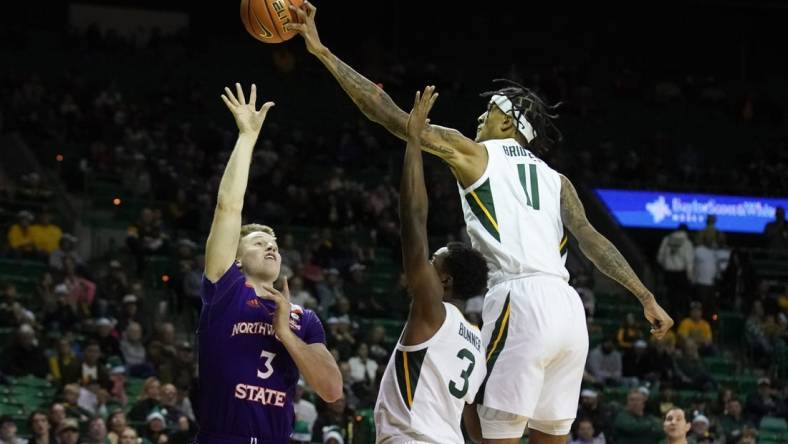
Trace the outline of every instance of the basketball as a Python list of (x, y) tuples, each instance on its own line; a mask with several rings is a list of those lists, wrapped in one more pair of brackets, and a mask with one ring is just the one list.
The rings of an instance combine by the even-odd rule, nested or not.
[(247, 32), (256, 39), (265, 43), (281, 43), (295, 36), (295, 32), (285, 30), (284, 26), (292, 21), (297, 22), (297, 16), (291, 13), (289, 5), (300, 6), (304, 0), (242, 0), (240, 9), (241, 19)]

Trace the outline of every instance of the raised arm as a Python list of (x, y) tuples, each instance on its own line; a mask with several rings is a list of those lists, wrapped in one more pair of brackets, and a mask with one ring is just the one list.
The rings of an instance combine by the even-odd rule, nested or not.
[[(306, 42), (307, 50), (321, 61), (365, 116), (384, 127), (393, 134), (403, 140), (407, 140), (407, 128), (408, 114), (397, 106), (389, 95), (375, 84), (357, 72), (333, 54), (320, 40), (315, 23), (316, 7), (306, 0), (300, 7), (291, 6), (291, 10), (298, 16), (300, 23), (289, 23), (286, 28), (300, 34)], [(466, 137), (457, 130), (428, 124), (422, 132), (420, 144), (422, 149), (439, 157), (448, 163), (455, 171), (456, 175), (466, 176), (473, 175), (466, 171), (480, 164), (486, 165), (486, 151), (481, 145)]]
[(612, 243), (598, 232), (589, 222), (582, 204), (572, 183), (565, 177), (561, 175), (561, 216), (564, 224), (578, 241), (581, 250), (588, 259), (592, 261), (599, 270), (626, 288), (638, 298), (644, 309), (644, 315), (651, 324), (653, 333), (660, 339), (673, 326), (673, 321), (659, 305), (652, 294), (643, 284), (632, 269), (626, 260)]
[(253, 149), (268, 111), (275, 103), (267, 101), (258, 111), (255, 106), (256, 100), (256, 85), (252, 85), (248, 104), (246, 101), (240, 84), (236, 83), (237, 98), (228, 87), (221, 98), (233, 115), (239, 130), (239, 135), (220, 182), (214, 215), (209, 235), (206, 244), (204, 273), (208, 280), (215, 283), (229, 268), (235, 259), (239, 240), (242, 219), (241, 215)]
[(427, 226), (428, 204), (423, 168), (423, 162), (419, 139), (427, 123), (427, 116), (437, 97), (433, 86), (428, 86), (422, 95), (417, 92), (413, 109), (406, 125), (408, 135), (400, 188), (400, 213), (403, 263), (409, 293), (412, 299), (408, 321), (402, 338), (407, 346), (421, 343), (431, 338), (444, 322), (446, 314), (442, 301), (443, 291), (439, 276), (429, 260)]

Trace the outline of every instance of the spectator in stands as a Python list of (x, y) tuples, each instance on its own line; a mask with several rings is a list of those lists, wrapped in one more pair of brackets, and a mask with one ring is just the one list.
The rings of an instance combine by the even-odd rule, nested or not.
[(724, 412), (720, 419), (721, 434), (724, 435), (726, 442), (735, 443), (740, 437), (744, 428), (747, 424), (747, 423), (743, 415), (742, 406), (740, 400), (734, 397), (726, 402)]
[(694, 341), (705, 353), (709, 353), (713, 352), (712, 332), (710, 324), (702, 317), (703, 312), (703, 308), (700, 302), (695, 301), (690, 304), (690, 316), (681, 321), (678, 328), (678, 336), (683, 340), (689, 339)]
[(770, 365), (772, 361), (772, 354), (774, 347), (769, 336), (769, 327), (767, 318), (764, 313), (763, 303), (759, 300), (754, 300), (751, 312), (745, 324), (745, 338), (753, 353), (754, 361), (758, 366), (764, 368)]
[(0, 443), (5, 444), (28, 444), (27, 440), (17, 436), (17, 427), (13, 419), (10, 415), (0, 416)]
[(644, 413), (646, 399), (646, 395), (638, 389), (632, 389), (627, 396), (626, 408), (617, 415), (614, 424), (615, 442), (618, 444), (652, 444), (658, 441), (662, 435), (662, 428), (658, 419)]
[(65, 414), (67, 418), (73, 418), (82, 423), (86, 421), (92, 416), (91, 412), (85, 409), (79, 405), (80, 392), (81, 390), (79, 384), (66, 384), (63, 388), (62, 394), (63, 402), (63, 407), (65, 410)]
[(49, 420), (45, 411), (41, 410), (35, 410), (28, 416), (28, 426), (31, 433), (31, 437), (28, 442), (30, 444), (57, 444), (57, 440), (55, 434), (51, 432), (51, 426)]
[(104, 421), (101, 416), (96, 416), (91, 418), (88, 424), (86, 438), (83, 442), (83, 444), (105, 444), (107, 440), (107, 429)]
[(35, 247), (37, 251), (46, 255), (45, 257), (49, 257), (54, 251), (58, 250), (63, 233), (60, 227), (52, 222), (52, 214), (50, 210), (44, 209), (39, 215), (39, 219), (38, 223), (34, 224), (30, 227), (31, 234)]
[(90, 308), (96, 295), (96, 284), (93, 282), (77, 274), (76, 264), (73, 258), (66, 256), (63, 261), (64, 265), (62, 284), (65, 284), (68, 291), (67, 298), (69, 304), (77, 307), (81, 316), (86, 317), (90, 315)]
[(69, 331), (75, 328), (81, 321), (84, 312), (75, 299), (69, 298), (69, 289), (66, 284), (61, 283), (54, 286), (55, 307), (44, 313), (43, 325), (62, 331)]
[(379, 363), (377, 364), (385, 365), (386, 362), (389, 355), (389, 347), (386, 346), (385, 341), (385, 328), (381, 325), (374, 325), (370, 331), (367, 341), (369, 348), (369, 355)]
[(347, 361), (338, 362), (342, 376), (344, 397), (347, 397), (347, 406), (352, 409), (361, 408), (361, 402), (359, 397), (355, 392), (352, 376), (352, 370), (350, 365)]
[(141, 327), (143, 336), (145, 335), (146, 329), (146, 325), (149, 325), (148, 321), (140, 310), (139, 307), (139, 298), (134, 294), (127, 294), (122, 299), (122, 311), (119, 315), (118, 328), (125, 331), (131, 323), (136, 323)]
[(116, 444), (119, 442), (123, 434), (124, 430), (128, 427), (127, 424), (125, 412), (121, 409), (117, 409), (110, 414), (107, 420), (108, 436), (110, 443)]
[(128, 325), (123, 335), (123, 338), (120, 343), (120, 349), (128, 370), (129, 376), (147, 378), (153, 374), (153, 369), (150, 364), (146, 361), (146, 349), (142, 342), (142, 329), (139, 323), (131, 321)]
[(66, 411), (64, 405), (61, 403), (57, 402), (52, 404), (49, 410), (49, 421), (53, 430), (57, 431), (63, 422), (66, 418)]
[(122, 432), (119, 439), (117, 444), (139, 444), (140, 442), (137, 431), (133, 428), (127, 426)]
[(339, 300), (344, 298), (344, 283), (340, 276), (340, 272), (334, 268), (329, 268), (325, 274), (325, 280), (316, 284), (317, 296), (319, 300), (319, 312), (325, 317), (329, 312), (331, 307), (333, 307)]
[(714, 248), (712, 247), (709, 238), (705, 237), (700, 239), (694, 251), (693, 280), (697, 297), (704, 305), (710, 316), (714, 311), (716, 305), (715, 296), (715, 281), (718, 271), (718, 259)]
[(76, 247), (78, 239), (70, 233), (64, 233), (61, 238), (59, 244), (59, 249), (52, 252), (49, 256), (49, 263), (50, 267), (57, 271), (63, 271), (65, 266), (64, 261), (65, 257), (70, 257), (76, 265), (78, 270), (85, 266), (85, 262), (76, 250)]
[(313, 431), (312, 442), (318, 442), (323, 443), (327, 442), (324, 438), (324, 429), (335, 425), (338, 430), (346, 430), (349, 424), (353, 419), (353, 409), (349, 407), (346, 401), (346, 397), (343, 396), (338, 400), (332, 403), (326, 403), (321, 400), (317, 401), (321, 404), (318, 407), (318, 416), (313, 426)]
[(128, 414), (128, 418), (133, 421), (145, 421), (149, 413), (160, 406), (160, 383), (158, 379), (154, 377), (146, 379), (139, 395), (137, 401)]
[(11, 345), (3, 351), (2, 356), (2, 370), (6, 375), (19, 377), (31, 375), (41, 378), (47, 377), (48, 369), (47, 360), (44, 352), (38, 344), (33, 327), (29, 324), (22, 324), (17, 330), (15, 339)]
[(293, 400), (295, 415), (295, 422), (291, 439), (291, 444), (307, 444), (312, 442), (313, 430), (313, 426), (317, 418), (317, 412), (314, 404), (303, 397), (306, 388), (303, 380), (299, 380)]
[(642, 328), (637, 323), (634, 314), (628, 312), (623, 323), (619, 328), (617, 334), (617, 344), (619, 349), (625, 351), (631, 348), (636, 341), (642, 339), (643, 335)]
[(348, 362), (351, 368), (351, 375), (354, 391), (364, 405), (373, 404), (377, 392), (375, 385), (377, 379), (378, 363), (369, 357), (369, 348), (366, 343), (362, 342), (357, 346), (356, 355), (350, 358)]
[(587, 365), (589, 372), (595, 379), (601, 383), (609, 385), (619, 385), (622, 377), (622, 358), (620, 353), (616, 350), (612, 340), (607, 340), (593, 349), (589, 354)]
[(97, 320), (95, 324), (96, 329), (95, 340), (106, 357), (121, 356), (120, 345), (114, 330), (115, 323), (108, 318), (102, 317)]
[(167, 430), (168, 425), (165, 417), (157, 408), (147, 415), (145, 422), (146, 422), (146, 426), (143, 432), (143, 439), (146, 439), (150, 442), (156, 444), (163, 444), (169, 441)]
[(688, 228), (686, 224), (680, 224), (677, 230), (665, 236), (662, 240), (658, 251), (657, 260), (659, 264), (663, 268), (668, 301), (668, 311), (674, 319), (679, 319), (687, 313), (687, 302), (691, 295), (689, 283), (693, 276), (694, 256), (693, 246), (688, 235)]
[(718, 230), (716, 226), (717, 217), (712, 214), (708, 214), (706, 220), (706, 226), (696, 234), (696, 244), (701, 245), (705, 245), (713, 249), (724, 247), (726, 244), (726, 239), (725, 234)]
[(107, 389), (111, 387), (108, 371), (104, 365), (101, 365), (102, 351), (99, 344), (92, 340), (87, 343), (85, 347), (78, 382), (85, 386), (93, 382), (97, 382), (100, 387)]
[(173, 358), (167, 359), (162, 361), (158, 368), (158, 374), (159, 378), (162, 383), (174, 383), (182, 387), (190, 388), (196, 375), (196, 362), (194, 358), (193, 347), (189, 342), (185, 341), (178, 344), (176, 354)]
[(700, 357), (696, 343), (691, 339), (686, 339), (683, 345), (683, 349), (680, 355), (676, 360), (675, 372), (681, 386), (688, 389), (702, 388), (704, 390), (713, 390), (715, 386), (715, 382), (706, 369), (704, 364)]
[(577, 430), (574, 435), (574, 438), (568, 444), (605, 444), (606, 442), (604, 433), (602, 433), (595, 435), (594, 425), (590, 419), (579, 419), (578, 421)]
[(176, 386), (169, 383), (161, 385), (161, 407), (160, 411), (165, 417), (165, 419), (168, 424), (175, 425), (180, 421), (181, 417), (185, 417), (185, 414), (177, 407), (177, 399), (178, 395)]
[(345, 292), (346, 296), (352, 303), (354, 308), (354, 312), (366, 316), (373, 316), (380, 315), (384, 310), (383, 305), (374, 297), (370, 283), (366, 271), (366, 266), (360, 263), (353, 263), (349, 269), (349, 278), (346, 283)]
[(32, 311), (25, 308), (18, 300), (19, 296), (15, 284), (8, 283), (3, 286), (2, 300), (0, 300), (0, 327), (17, 327), (23, 324), (28, 324), (35, 325), (35, 316)]
[(58, 438), (59, 444), (78, 444), (80, 435), (79, 431), (79, 427), (77, 421), (71, 418), (67, 418), (63, 420), (58, 429)]
[(283, 238), (280, 247), (280, 252), (282, 259), (282, 265), (286, 265), (293, 270), (299, 270), (302, 264), (302, 255), (295, 245), (294, 236), (290, 233), (286, 233)]
[(640, 385), (647, 380), (654, 381), (658, 381), (658, 376), (655, 371), (657, 365), (655, 361), (653, 353), (649, 353), (648, 346), (645, 340), (640, 339), (634, 342), (633, 347), (625, 351), (622, 360), (622, 374), (624, 378), (630, 380), (632, 386)]
[(162, 222), (160, 212), (156, 212), (149, 208), (144, 208), (141, 213), (140, 219), (133, 225), (129, 227), (126, 242), (128, 247), (135, 256), (137, 263), (137, 272), (141, 273), (144, 267), (144, 257), (147, 255), (163, 253), (167, 251), (169, 238), (162, 230)]
[(304, 288), (303, 279), (298, 276), (294, 276), (288, 281), (291, 297), (291, 303), (312, 309), (317, 308), (317, 302), (313, 296)]
[(31, 224), (34, 218), (31, 212), (23, 210), (17, 214), (17, 223), (11, 226), (7, 234), (9, 246), (13, 255), (17, 257), (34, 257), (35, 253), (35, 243), (32, 235)]
[(745, 409), (748, 419), (754, 424), (759, 424), (761, 420), (764, 416), (780, 416), (784, 414), (786, 410), (783, 402), (775, 396), (775, 393), (771, 386), (771, 379), (764, 377), (758, 380), (758, 387), (757, 392), (750, 395), (747, 400)]
[(79, 378), (78, 376), (81, 370), (81, 363), (73, 349), (72, 344), (72, 338), (70, 333), (62, 336), (58, 339), (56, 353), (49, 357), (49, 365), (50, 373), (54, 381), (61, 384), (77, 382)]
[[(593, 427), (596, 435), (603, 434), (607, 437), (612, 436), (613, 425), (616, 414), (615, 410), (608, 405), (599, 402), (599, 396), (597, 392), (591, 389), (582, 389), (580, 396), (580, 401), (578, 409), (577, 418), (588, 419), (592, 421)], [(576, 428), (578, 424), (577, 423), (572, 426)]]
[(116, 303), (121, 301), (124, 295), (128, 294), (130, 288), (128, 278), (120, 261), (116, 259), (112, 259), (109, 263), (109, 273), (100, 280), (99, 285), (102, 294), (104, 298), (112, 303)]
[(672, 408), (665, 414), (665, 418), (663, 424), (663, 430), (666, 436), (666, 444), (688, 444), (687, 435), (692, 425), (686, 421), (686, 414), (684, 410), (679, 408)]
[(689, 437), (690, 440), (697, 443), (703, 443), (714, 444), (716, 436), (711, 426), (711, 423), (708, 417), (701, 413), (695, 415), (692, 421)]
[(775, 209), (775, 220), (766, 224), (763, 232), (766, 242), (768, 248), (775, 250), (788, 250), (788, 223), (786, 223), (785, 214), (785, 210), (782, 206)]

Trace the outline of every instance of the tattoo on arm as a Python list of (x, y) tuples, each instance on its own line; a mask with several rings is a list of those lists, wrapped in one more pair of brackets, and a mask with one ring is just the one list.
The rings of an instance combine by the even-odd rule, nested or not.
[(592, 226), (587, 219), (584, 208), (574, 187), (569, 180), (561, 176), (562, 183), (561, 192), (561, 216), (563, 222), (578, 241), (582, 252), (602, 272), (626, 288), (636, 296), (642, 304), (653, 301), (653, 296), (642, 283), (618, 249)]

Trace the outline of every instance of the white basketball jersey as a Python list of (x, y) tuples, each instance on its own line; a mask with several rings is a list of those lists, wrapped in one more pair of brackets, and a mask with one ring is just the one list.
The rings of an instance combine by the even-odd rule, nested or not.
[(376, 439), (377, 444), (387, 444), (417, 442), (428, 443), (464, 443), (460, 426), (463, 409), (466, 403), (472, 403), (486, 375), (485, 355), (480, 331), (466, 320), (455, 306), (444, 302), (446, 317), (443, 324), (431, 339), (419, 345), (406, 346), (398, 342), (383, 376), (375, 409)]
[(561, 183), (560, 175), (514, 139), (483, 141), (488, 153), (488, 164), (483, 176), (465, 190), (459, 185), (467, 231), (473, 246), (484, 255), (490, 265), (490, 286), (513, 277), (541, 275), (553, 275), (568, 281), (569, 275), (565, 267), (565, 255), (566, 243), (560, 209)]

